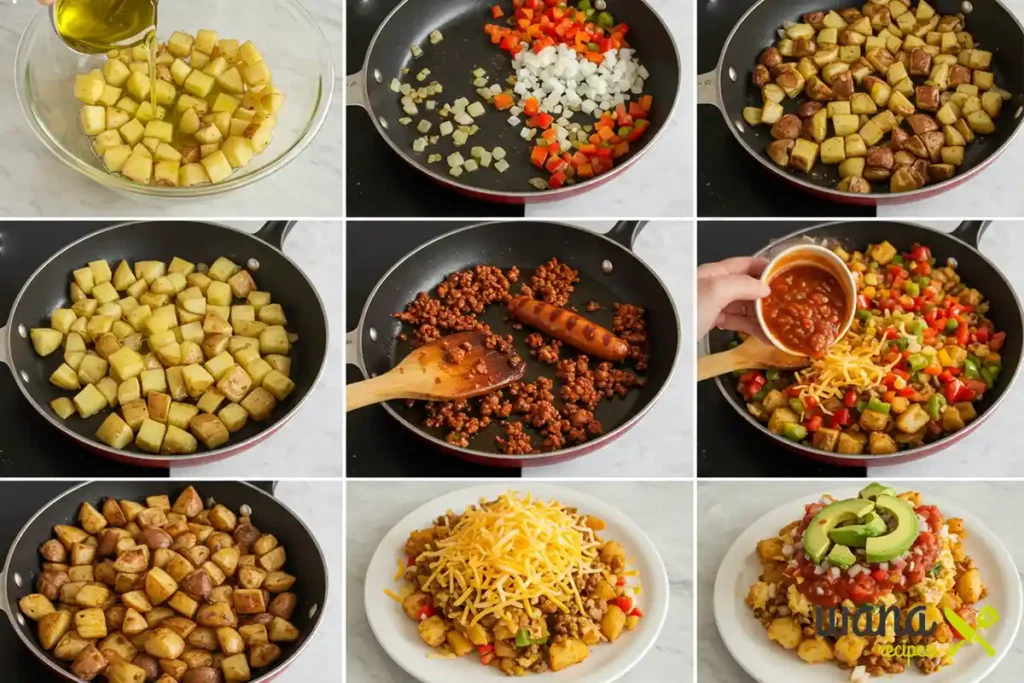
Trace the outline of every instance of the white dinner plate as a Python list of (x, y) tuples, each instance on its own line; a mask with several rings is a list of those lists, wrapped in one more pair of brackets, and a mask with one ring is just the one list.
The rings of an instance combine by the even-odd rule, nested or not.
[[(835, 662), (810, 665), (803, 662), (794, 651), (788, 651), (768, 639), (766, 631), (743, 600), (763, 569), (756, 552), (757, 541), (775, 536), (782, 527), (803, 517), (805, 504), (816, 502), (821, 497), (810, 495), (781, 506), (764, 515), (744, 531), (727, 552), (716, 576), (714, 592), (714, 608), (717, 627), (730, 653), (748, 674), (761, 683), (841, 683), (850, 681), (850, 671), (841, 670)], [(988, 590), (987, 598), (978, 606), (991, 605), (999, 612), (1000, 620), (994, 626), (980, 631), (979, 635), (995, 649), (996, 655), (991, 658), (979, 644), (966, 644), (957, 653), (953, 664), (927, 677), (928, 683), (977, 683), (985, 678), (1012, 647), (1019, 628), (1024, 607), (1020, 577), (1009, 553), (994, 534), (966, 511), (921, 491), (923, 503), (936, 505), (945, 516), (963, 518), (968, 534), (964, 542), (966, 553), (976, 561)], [(880, 681), (923, 680), (924, 676), (913, 663), (903, 675), (876, 679)], [(858, 496), (858, 489), (823, 490), (839, 500)]]
[(387, 588), (397, 593), (402, 584), (393, 580), (398, 560), (405, 561), (404, 546), (411, 531), (428, 527), (448, 509), (459, 513), (482, 498), (493, 500), (510, 488), (544, 500), (554, 499), (585, 514), (597, 516), (606, 522), (607, 528), (600, 533), (604, 539), (618, 541), (633, 560), (630, 568), (638, 571), (642, 592), (636, 600), (644, 615), (633, 632), (626, 632), (614, 643), (604, 643), (594, 647), (585, 661), (561, 672), (545, 674), (544, 680), (584, 683), (609, 683), (618, 679), (638, 663), (654, 644), (662, 628), (668, 612), (669, 590), (668, 576), (660, 555), (640, 527), (616, 509), (599, 499), (573, 489), (523, 481), (510, 484), (487, 484), (455, 491), (422, 505), (403, 519), (387, 533), (371, 559), (365, 581), (365, 602), (368, 621), (375, 636), (388, 655), (411, 676), (424, 683), (473, 683), (508, 680), (497, 668), (482, 665), (474, 653), (458, 658), (428, 657), (435, 651), (420, 640), (415, 623), (405, 615), (400, 605), (384, 593)]

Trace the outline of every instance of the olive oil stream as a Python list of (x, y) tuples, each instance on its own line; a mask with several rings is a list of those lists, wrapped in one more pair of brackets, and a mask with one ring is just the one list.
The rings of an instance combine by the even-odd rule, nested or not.
[(64, 42), (75, 51), (87, 54), (100, 54), (144, 44), (149, 54), (150, 99), (152, 107), (156, 109), (156, 63), (157, 0), (57, 0), (54, 10), (54, 21), (56, 30)]

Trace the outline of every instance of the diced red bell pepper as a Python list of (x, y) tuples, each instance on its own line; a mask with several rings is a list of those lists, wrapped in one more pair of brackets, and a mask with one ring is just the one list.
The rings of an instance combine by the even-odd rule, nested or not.
[(539, 145), (534, 147), (531, 153), (531, 163), (539, 168), (543, 168), (546, 159), (548, 155), (548, 147)]
[(944, 396), (949, 404), (952, 404), (958, 401), (958, 397), (965, 387), (960, 381), (959, 379), (951, 378), (951, 380), (946, 383), (943, 390)]
[(900, 369), (894, 368), (891, 372), (895, 375), (904, 379), (905, 380), (909, 380), (910, 376), (909, 372)]
[(619, 127), (631, 126), (633, 122), (633, 118), (627, 112), (625, 104), (618, 104), (615, 110), (616, 121)]
[(518, 45), (518, 41), (511, 35), (506, 35), (501, 41), (500, 48), (507, 51), (511, 50)]
[(847, 408), (843, 408), (836, 411), (833, 415), (830, 421), (830, 428), (835, 429), (850, 424), (850, 410)]
[(559, 171), (551, 175), (548, 181), (548, 186), (553, 189), (557, 189), (563, 186), (567, 178), (566, 172)]
[(429, 618), (435, 614), (435, 611), (433, 605), (427, 602), (420, 610), (417, 616), (417, 621), (421, 622)]
[(621, 596), (614, 599), (613, 604), (617, 605), (622, 611), (628, 615), (633, 608), (633, 603), (631, 598), (625, 596)]
[(634, 616), (640, 618), (644, 616), (643, 612), (638, 608), (633, 608), (635, 609), (631, 610), (628, 616)]
[(414, 555), (409, 555), (407, 558), (407, 567), (410, 567), (414, 565), (416, 561), (416, 556)]
[(1003, 348), (1007, 334), (1003, 331), (992, 334), (992, 335), (988, 345), (991, 350), (998, 352)]
[(755, 381), (762, 380), (766, 379), (764, 375), (761, 371), (757, 370), (752, 370), (742, 374), (739, 378), (740, 383), (749, 383)]
[(870, 301), (866, 295), (859, 294), (857, 298), (857, 307), (860, 309), (870, 309), (871, 305)]
[(910, 397), (916, 395), (916, 390), (910, 387), (905, 387), (907, 388), (900, 389), (896, 391), (896, 395), (902, 397)]
[(979, 343), (987, 343), (989, 340), (991, 332), (987, 326), (983, 326), (978, 329), (975, 333), (975, 340)]
[(512, 96), (506, 93), (500, 93), (494, 96), (494, 103), (497, 109), (501, 111), (506, 110), (512, 107), (514, 103), (514, 100)]
[(923, 262), (917, 264), (917, 273), (922, 276), (929, 276), (932, 271), (931, 263)]
[(603, 53), (607, 52), (612, 49), (612, 42), (610, 38), (599, 39), (598, 44), (599, 52)]
[(536, 98), (530, 97), (524, 102), (523, 109), (524, 113), (529, 116), (533, 116), (539, 113), (539, 102)]
[(610, 160), (613, 154), (613, 150), (611, 147), (599, 146), (595, 154), (598, 159), (602, 160), (602, 167), (604, 160), (609, 160), (610, 164)]
[(956, 331), (956, 337), (957, 341), (960, 346), (966, 346), (969, 340), (970, 331), (968, 325), (965, 320), (961, 318), (960, 323)]
[(823, 419), (821, 415), (813, 415), (805, 422), (805, 426), (807, 430), (811, 432), (815, 432), (819, 430), (823, 425)]
[(557, 138), (557, 133), (554, 128), (549, 128), (544, 130), (541, 136), (541, 139), (545, 140), (549, 146), (555, 142)]
[(500, 6), (496, 4), (496, 5), (492, 6), (491, 10), (492, 18), (497, 19), (503, 17), (504, 13)]
[(653, 97), (650, 94), (641, 96), (640, 101), (640, 105), (645, 113), (649, 113), (652, 107), (653, 101)]
[(645, 119), (638, 119), (634, 121), (632, 132), (626, 137), (627, 141), (632, 142), (640, 138), (649, 126), (649, 122)]
[(801, 392), (801, 387), (797, 385), (792, 385), (786, 389), (786, 393), (788, 397), (798, 397)]
[[(984, 394), (988, 387), (984, 381), (973, 379), (968, 379), (965, 384), (967, 389), (976, 395), (980, 395)], [(967, 401), (971, 399), (963, 399)]]
[(917, 245), (910, 254), (910, 259), (916, 262), (925, 262), (930, 260), (931, 256), (930, 249), (925, 246)]
[(856, 390), (851, 388), (845, 393), (843, 400), (844, 405), (849, 408), (855, 406), (857, 401), (858, 395)]
[(563, 170), (567, 164), (560, 156), (551, 156), (547, 161), (544, 166), (547, 171), (551, 173), (556, 173)]
[(626, 581), (625, 577), (621, 575), (617, 577), (616, 584), (617, 587), (621, 587), (625, 585)]

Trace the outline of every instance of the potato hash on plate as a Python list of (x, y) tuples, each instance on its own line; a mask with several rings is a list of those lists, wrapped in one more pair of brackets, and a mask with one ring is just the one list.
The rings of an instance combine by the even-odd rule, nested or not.
[(209, 267), (174, 257), (169, 264), (159, 261), (136, 261), (133, 268), (123, 259), (113, 271), (105, 260), (94, 261), (72, 273), (69, 308), (55, 308), (50, 314), (50, 326), (29, 331), (36, 354), (46, 357), (63, 348), (63, 361), (50, 376), (51, 384), (76, 394), (73, 398), (59, 397), (49, 404), (62, 421), (75, 414), (84, 419), (119, 407), (122, 413), (110, 412), (95, 434), (96, 438), (114, 449), (125, 449), (133, 443), (139, 450), (154, 454), (190, 454), (197, 450), (198, 442), (211, 451), (229, 442), (229, 435), (242, 429), (248, 420), (263, 421), (292, 391), (290, 350), (298, 337), (286, 331), (287, 319), (281, 304), (272, 303), (271, 292), (259, 291), (251, 272), (221, 256)]
[[(864, 488), (857, 498), (838, 501), (826, 495), (819, 501), (805, 506), (805, 516), (783, 527), (776, 536), (759, 541), (756, 551), (764, 569), (745, 600), (772, 640), (810, 664), (836, 661), (843, 669), (850, 669), (852, 682), (906, 671), (909, 657), (895, 655), (896, 647), (914, 645), (925, 655), (911, 659), (925, 675), (952, 664), (951, 651), (962, 638), (953, 623), (978, 628), (976, 604), (987, 596), (979, 569), (962, 548), (967, 532), (961, 519), (945, 517), (937, 506), (925, 504), (920, 494), (912, 491), (901, 493), (877, 483)], [(834, 616), (828, 635), (822, 635), (829, 608), (846, 609), (849, 619)], [(856, 617), (857, 607), (872, 606), (870, 636), (866, 613)], [(912, 635), (911, 624), (932, 631), (931, 635)]]
[(243, 507), (239, 515), (219, 503), (207, 507), (195, 488), (188, 486), (173, 503), (167, 495), (151, 496), (142, 501), (103, 499), (98, 509), (86, 501), (80, 507), (77, 525), (55, 525), (54, 536), (38, 549), (44, 561), (35, 592), (18, 601), (22, 614), (37, 623), (39, 644), (61, 661), (80, 679), (88, 682), (102, 675), (111, 683), (139, 683), (156, 680), (189, 683), (241, 683), (260, 676), (282, 656), (282, 645), (299, 639), (300, 632), (289, 620), (297, 604), (295, 577), (285, 572), (286, 550), (273, 535), (260, 533)]
[[(818, 159), (825, 165), (838, 165), (838, 191), (873, 193), (872, 183), (887, 183), (890, 193), (910, 191), (951, 178), (964, 163), (965, 149), (978, 136), (994, 133), (1003, 104), (1013, 96), (995, 85), (992, 52), (984, 49), (966, 29), (964, 15), (940, 15), (924, 0), (911, 9), (903, 0), (869, 1), (861, 8), (810, 12), (779, 30), (780, 41), (763, 51), (753, 73), (753, 85), (760, 91), (763, 105), (744, 107), (743, 117), (750, 126), (770, 125), (773, 142), (768, 145), (767, 154), (779, 166), (812, 174)], [(788, 99), (795, 114), (784, 111)]]
[(509, 675), (561, 670), (586, 660), (592, 646), (616, 641), (626, 631), (633, 630), (644, 614), (634, 605), (641, 588), (632, 579), (638, 572), (627, 569), (627, 554), (619, 542), (603, 540), (599, 535), (605, 522), (553, 501), (544, 502), (509, 491), (494, 500), (467, 507), (463, 513), (447, 512), (427, 528), (410, 533), (396, 579), (404, 579), (402, 595), (387, 592), (416, 623), (421, 639), (443, 656), (460, 657), (474, 652), (484, 665), (494, 666)]
[(887, 241), (860, 252), (834, 248), (853, 274), (858, 293), (855, 319), (847, 334), (807, 368), (796, 372), (751, 370), (739, 373), (738, 387), (752, 415), (784, 438), (822, 450), (850, 455), (882, 455), (913, 448), (957, 431), (978, 416), (975, 406), (995, 385), (1002, 370), (1000, 352), (1007, 338), (986, 316), (990, 306), (981, 293), (961, 280), (953, 260), (940, 265), (927, 246), (915, 245), (910, 252), (901, 253)]

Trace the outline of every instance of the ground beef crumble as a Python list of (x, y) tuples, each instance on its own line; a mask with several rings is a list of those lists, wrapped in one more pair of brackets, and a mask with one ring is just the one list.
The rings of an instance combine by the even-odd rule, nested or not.
[[(644, 379), (624, 365), (600, 361), (592, 368), (590, 357), (531, 329), (525, 340), (531, 357), (540, 363), (555, 366), (556, 381), (546, 377), (516, 382), (475, 399), (445, 402), (425, 402), (425, 426), (444, 431), (447, 443), (466, 449), (481, 430), (498, 420), (505, 434), (494, 438), (501, 452), (512, 455), (550, 451), (585, 442), (605, 432), (595, 413), (600, 401), (626, 396), (630, 389), (644, 385)], [(514, 295), (522, 294), (562, 307), (570, 307), (569, 302), (580, 272), (554, 258), (541, 265), (516, 293), (511, 288), (521, 280), (517, 266), (506, 271), (494, 266), (481, 265), (451, 274), (432, 293), (420, 292), (405, 310), (393, 316), (412, 327), (411, 341), (416, 347), (457, 331), (481, 331), (487, 333), (486, 347), (511, 354), (511, 363), (523, 363), (515, 354), (515, 342), (512, 336), (495, 334), (479, 317), (490, 305), (503, 305)], [(647, 331), (643, 307), (615, 302), (613, 331), (631, 345), (628, 361), (641, 374), (647, 366)], [(468, 348), (445, 348), (445, 360), (455, 363), (461, 361)], [(589, 313), (603, 309), (603, 304), (590, 299), (584, 306)], [(515, 322), (511, 327), (518, 332), (523, 326)]]

